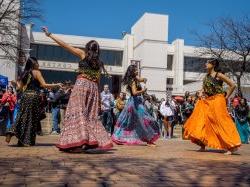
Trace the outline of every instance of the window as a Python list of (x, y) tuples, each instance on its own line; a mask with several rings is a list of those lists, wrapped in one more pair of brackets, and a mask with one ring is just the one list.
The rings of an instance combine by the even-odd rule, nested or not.
[(173, 68), (173, 55), (167, 55), (167, 70), (172, 70)]
[(64, 71), (63, 74), (61, 71), (47, 70), (41, 70), (41, 72), (43, 76), (44, 78), (45, 76), (46, 82), (50, 83), (54, 83), (63, 82), (69, 80), (73, 82), (75, 82), (77, 74), (76, 72), (68, 72)]
[(167, 85), (173, 85), (173, 78), (167, 78)]
[(101, 48), (100, 53), (100, 58), (103, 62), (105, 65), (116, 66), (122, 66), (123, 55), (123, 51), (107, 50), (102, 50)]
[(58, 46), (49, 45), (37, 44), (31, 44), (31, 49), (32, 49), (30, 53), (31, 56), (35, 56), (38, 60), (55, 61), (66, 62), (78, 62), (79, 60), (80, 59), (69, 52), (62, 48)]
[[(202, 73), (206, 72), (205, 65), (208, 59), (206, 58), (193, 57), (189, 57), (185, 56), (184, 59), (184, 71), (187, 72), (197, 72)], [(234, 68), (235, 72), (240, 71), (241, 66), (242, 62), (233, 60), (225, 60), (220, 62), (220, 69), (226, 73), (231, 71), (229, 70), (225, 64), (226, 63), (231, 64), (229, 65), (233, 70)], [(246, 68), (246, 72), (250, 72), (250, 67), (247, 61)]]
[(188, 56), (184, 57), (184, 71), (187, 72), (199, 72), (201, 73), (206, 71), (205, 68), (205, 64), (207, 60), (208, 59), (196, 57), (186, 57)]
[(169, 91), (173, 91), (173, 88), (171, 87), (167, 87), (166, 90)]
[[(31, 44), (31, 49), (30, 55), (35, 57), (39, 60), (53, 61), (66, 62), (78, 62), (79, 60), (79, 58), (62, 48), (58, 46), (49, 45), (39, 44)], [(105, 65), (118, 66), (122, 66), (123, 55), (123, 51), (107, 50), (102, 50), (101, 48), (100, 53), (100, 59), (102, 60)]]
[(184, 85), (195, 82), (197, 81), (191, 80), (183, 80), (183, 83)]
[(167, 78), (166, 83), (166, 90), (169, 91), (173, 91), (173, 86), (172, 88), (173, 84), (173, 78)]

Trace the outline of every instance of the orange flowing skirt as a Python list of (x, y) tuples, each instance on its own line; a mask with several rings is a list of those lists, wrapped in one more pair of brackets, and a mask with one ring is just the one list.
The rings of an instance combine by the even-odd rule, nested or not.
[(227, 110), (226, 101), (225, 97), (221, 94), (216, 94), (218, 95), (211, 96), (205, 99), (199, 99), (196, 104), (193, 112), (189, 119), (186, 122), (184, 126), (185, 131), (184, 132), (184, 138), (189, 139), (194, 143), (201, 146), (204, 145), (212, 148), (219, 149), (231, 150), (241, 145), (241, 140), (235, 125)]

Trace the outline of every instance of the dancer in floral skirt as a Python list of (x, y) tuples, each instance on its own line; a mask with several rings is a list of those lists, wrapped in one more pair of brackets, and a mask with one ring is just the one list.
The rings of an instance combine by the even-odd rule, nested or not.
[(108, 135), (98, 117), (100, 101), (98, 86), (99, 79), (101, 75), (101, 70), (105, 70), (103, 64), (99, 58), (100, 50), (99, 45), (96, 41), (92, 40), (87, 43), (84, 50), (70, 46), (52, 34), (48, 32), (47, 28), (44, 27), (43, 30), (47, 36), (53, 40), (62, 47), (70, 52), (80, 58), (79, 67), (79, 74), (71, 94), (66, 111), (62, 131), (60, 135), (59, 142), (56, 146), (62, 151), (73, 152), (82, 152), (82, 148), (89, 149), (93, 148), (98, 149), (110, 149), (113, 145), (111, 139)]

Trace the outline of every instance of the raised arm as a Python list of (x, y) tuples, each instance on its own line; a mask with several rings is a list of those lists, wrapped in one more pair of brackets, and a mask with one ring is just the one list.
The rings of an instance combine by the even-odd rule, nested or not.
[(228, 84), (229, 87), (227, 91), (226, 98), (227, 99), (228, 99), (235, 89), (236, 87), (235, 83), (230, 79), (228, 77), (221, 73), (218, 73), (217, 77), (221, 80), (227, 84)]
[(136, 85), (136, 84), (134, 81), (132, 84), (132, 94), (135, 95), (139, 95), (147, 91), (146, 90), (144, 87), (142, 90), (138, 91)]
[(42, 30), (46, 35), (48, 37), (55, 41), (55, 42), (63, 48), (65, 49), (76, 56), (77, 56), (82, 60), (84, 59), (86, 55), (85, 56), (85, 51), (81, 49), (74, 47), (66, 43), (57, 37), (52, 34), (53, 33), (48, 32), (48, 29), (46, 27), (42, 27)]
[(147, 79), (146, 78), (142, 78), (138, 76), (136, 77), (137, 81), (146, 83), (147, 81)]
[(41, 86), (41, 87), (46, 88), (47, 88), (62, 87), (62, 83), (52, 84), (47, 84), (44, 79), (40, 71), (36, 70), (34, 70), (32, 71), (34, 78), (38, 80)]

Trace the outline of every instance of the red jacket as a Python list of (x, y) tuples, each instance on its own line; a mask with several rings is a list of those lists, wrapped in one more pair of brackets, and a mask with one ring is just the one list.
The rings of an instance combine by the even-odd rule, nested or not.
[(16, 94), (12, 94), (8, 92), (5, 92), (3, 95), (2, 100), (1, 98), (1, 103), (4, 104), (8, 103), (9, 105), (9, 109), (10, 111), (14, 111), (15, 106), (17, 99), (15, 95)]

